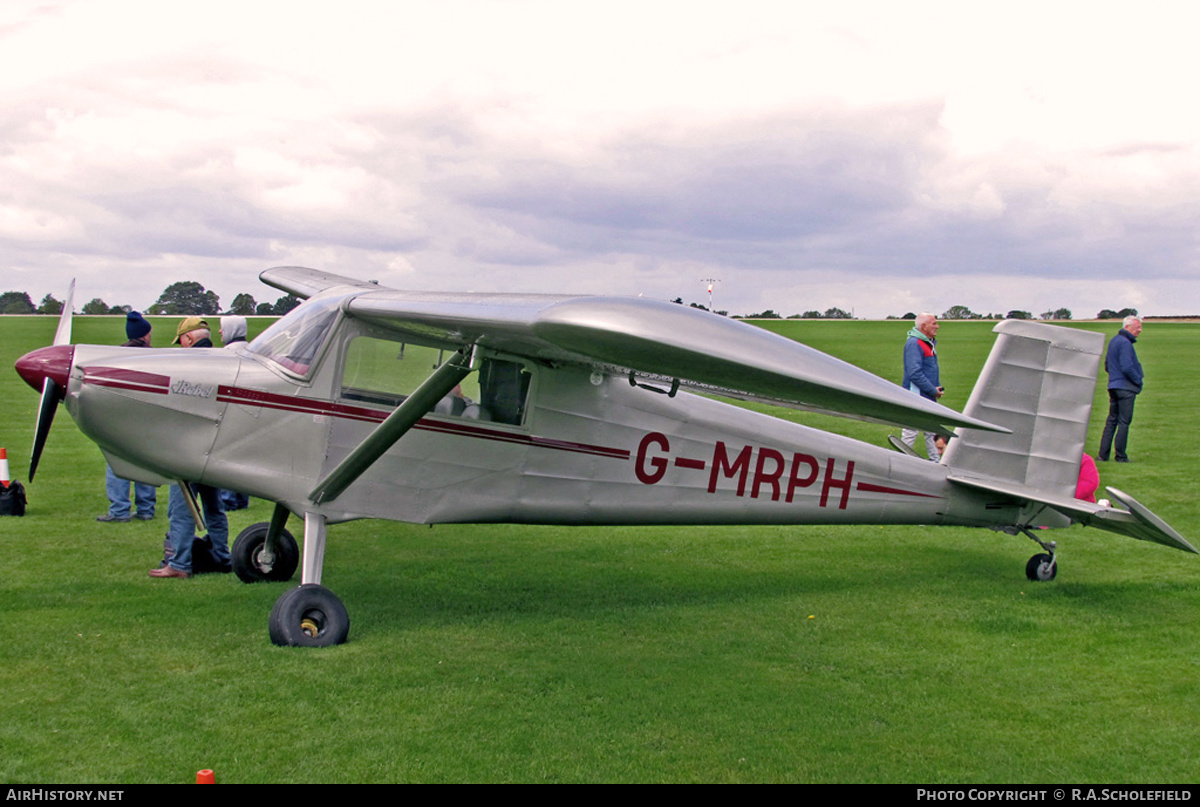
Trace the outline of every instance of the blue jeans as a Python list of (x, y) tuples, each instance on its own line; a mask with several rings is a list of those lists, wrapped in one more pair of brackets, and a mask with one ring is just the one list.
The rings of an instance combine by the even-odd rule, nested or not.
[[(167, 563), (175, 570), (192, 573), (192, 544), (195, 537), (196, 524), (188, 507), (185, 495), (178, 485), (173, 485), (170, 491), (168, 511), (169, 527), (167, 552), (171, 553)], [(200, 502), (208, 529), (208, 536), (211, 543), (214, 560), (222, 564), (230, 563), (230, 552), (228, 546), (228, 522), (219, 500), (217, 489), (205, 485), (193, 483), (192, 488)]]
[(1137, 393), (1131, 390), (1121, 389), (1109, 389), (1110, 409), (1102, 435), (1098, 456), (1103, 461), (1108, 460), (1110, 451), (1113, 447), (1115, 436), (1115, 460), (1122, 461), (1127, 459), (1128, 430), (1132, 419)]
[(134, 497), (136, 504), (136, 512), (140, 515), (152, 517), (155, 513), (157, 490), (154, 486), (143, 483), (132, 483), (115, 475), (111, 467), (106, 467), (106, 491), (110, 504), (108, 515), (114, 518), (129, 518), (131, 514), (130, 483), (134, 485)]
[(248, 507), (249, 503), (249, 498), (247, 494), (225, 489), (219, 489), (219, 496), (223, 507), (226, 512), (239, 510)]

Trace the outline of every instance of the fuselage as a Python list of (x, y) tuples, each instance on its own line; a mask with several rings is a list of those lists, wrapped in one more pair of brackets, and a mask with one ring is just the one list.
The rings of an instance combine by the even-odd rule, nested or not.
[[(631, 385), (627, 378), (581, 367), (548, 367), (524, 361), (525, 397), (517, 417), (429, 413), (340, 496), (317, 507), (308, 498), (313, 488), (395, 408), (395, 402), (348, 387), (353, 339), (363, 334), (344, 321), (303, 374), (257, 354), (219, 349), (132, 349), (75, 345), (66, 388), (65, 405), (86, 435), (97, 443), (121, 475), (157, 483), (182, 479), (238, 490), (284, 504), (295, 513), (319, 512), (332, 522), (372, 516), (419, 523), (486, 522), (589, 524), (747, 524), (886, 523), (992, 525), (1010, 523), (1015, 513), (993, 497), (961, 490), (947, 481), (945, 466), (682, 391), (669, 396)], [(495, 356), (513, 364), (517, 357)]]

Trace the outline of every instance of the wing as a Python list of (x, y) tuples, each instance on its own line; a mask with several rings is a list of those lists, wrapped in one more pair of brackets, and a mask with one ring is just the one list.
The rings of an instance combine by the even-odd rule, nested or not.
[(457, 294), (396, 291), (340, 276), (296, 267), (280, 267), (262, 273), (264, 282), (301, 297), (344, 286), (349, 294), (342, 307), (345, 313), (405, 334), (415, 342), (453, 349), (474, 344), (552, 364), (570, 363), (678, 382), (707, 393), (765, 401), (791, 407), (942, 432), (958, 426), (998, 431), (1005, 429), (959, 413), (907, 391), (868, 372), (809, 347), (745, 323), (681, 305), (638, 298), (495, 294)]

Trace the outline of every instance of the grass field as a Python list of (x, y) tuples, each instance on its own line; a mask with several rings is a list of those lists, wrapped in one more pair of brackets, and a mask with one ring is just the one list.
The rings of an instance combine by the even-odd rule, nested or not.
[[(368, 521), (331, 527), (324, 580), (345, 601), (353, 619), (349, 644), (319, 651), (274, 647), (267, 638), (267, 614), (285, 584), (243, 585), (230, 575), (161, 582), (145, 575), (161, 556), (166, 489), (159, 518), (149, 523), (97, 524), (106, 507), (103, 458), (60, 409), (24, 518), (0, 518), (0, 781), (11, 783), (190, 783), (199, 769), (214, 768), (218, 782), (679, 782), (1196, 783), (1200, 755), (1200, 558), (1090, 529), (1061, 531), (1059, 579), (1035, 586), (1022, 573), (1033, 543), (988, 531), (944, 528), (568, 528), (505, 526), (417, 526)], [(1128, 466), (1101, 466), (1102, 481), (1134, 494), (1196, 544), (1200, 536), (1196, 489), (1200, 325), (1149, 323), (1137, 346), (1149, 379), (1135, 414)], [(776, 322), (768, 326), (892, 379), (897, 378), (903, 322)], [(938, 336), (948, 405), (961, 409), (992, 340), (989, 324), (947, 322)], [(1, 445), (8, 447), (14, 476), (24, 481), (38, 396), (8, 368), (0, 371)], [(55, 322), (49, 318), (0, 317), (0, 365), (51, 340)], [(117, 318), (78, 317), (75, 341), (119, 344), (124, 332)], [(872, 442), (883, 442), (887, 427), (802, 416)], [(269, 516), (269, 504), (230, 515), (232, 533)], [(1089, 444), (1094, 453), (1104, 411), (1095, 409)], [(155, 320), (160, 345), (174, 322)]]

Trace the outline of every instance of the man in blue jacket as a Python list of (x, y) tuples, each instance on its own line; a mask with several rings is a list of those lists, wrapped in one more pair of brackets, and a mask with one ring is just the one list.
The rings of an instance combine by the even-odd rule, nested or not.
[(1108, 461), (1115, 436), (1115, 461), (1128, 462), (1127, 450), (1128, 431), (1132, 418), (1136, 396), (1143, 388), (1143, 370), (1135, 352), (1134, 344), (1142, 329), (1140, 318), (1129, 316), (1123, 322), (1123, 328), (1109, 342), (1105, 362), (1105, 369), (1109, 377), (1107, 386), (1110, 402), (1109, 412), (1103, 432), (1097, 458), (1101, 461)]
[[(136, 508), (134, 517), (140, 520), (150, 520), (154, 518), (157, 500), (157, 488), (150, 484), (138, 482), (133, 483), (134, 495), (131, 508), (130, 481), (117, 476), (111, 466), (106, 466), (106, 491), (110, 504), (108, 511), (105, 515), (99, 516), (96, 520), (103, 523), (121, 523), (130, 521), (132, 508)], [(127, 312), (125, 329), (128, 341), (122, 344), (123, 347), (151, 347), (151, 325), (138, 311)]]
[[(916, 317), (915, 327), (910, 330), (903, 350), (904, 370), (902, 387), (935, 402), (944, 394), (944, 388), (940, 385), (938, 359), (936, 349), (936, 336), (939, 326), (936, 316), (929, 313), (922, 313)], [(937, 434), (925, 433), (925, 439), (928, 458), (936, 462), (941, 458), (936, 444)], [(902, 440), (907, 446), (914, 446), (918, 432), (914, 429), (902, 429)]]

